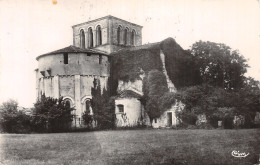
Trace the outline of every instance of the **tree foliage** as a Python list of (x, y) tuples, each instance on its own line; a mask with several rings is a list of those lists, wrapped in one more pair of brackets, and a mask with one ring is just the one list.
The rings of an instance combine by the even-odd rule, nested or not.
[(246, 72), (248, 67), (247, 60), (236, 50), (230, 50), (232, 49), (224, 44), (210, 42), (206, 42), (200, 41), (193, 44), (190, 52), (194, 59), (195, 64), (195, 68), (198, 68), (200, 75), (200, 82), (205, 83), (215, 86), (221, 87), (227, 89), (238, 89), (243, 87), (243, 83), (245, 79), (244, 75)]
[(179, 90), (177, 94), (179, 99), (185, 104), (185, 108), (182, 112), (178, 113), (178, 117), (183, 121), (190, 124), (196, 124), (194, 122), (199, 114), (205, 114), (208, 120), (213, 126), (217, 126), (217, 121), (222, 120), (227, 128), (231, 128), (233, 117), (241, 115), (246, 117), (246, 125), (252, 125), (254, 116), (255, 116), (256, 112), (260, 110), (260, 97), (259, 82), (250, 77), (244, 77), (248, 67), (247, 61), (237, 50), (233, 50), (224, 44), (200, 41), (193, 44), (190, 53), (193, 59), (194, 70), (198, 70), (199, 72), (195, 81), (198, 82), (196, 86), (187, 86)]
[(94, 120), (93, 115), (91, 113), (91, 108), (90, 110), (91, 106), (91, 102), (90, 101), (86, 101), (86, 108), (82, 115), (82, 120), (83, 118), (84, 123), (86, 126), (91, 128)]
[(195, 120), (197, 116), (201, 114), (205, 114), (209, 122), (213, 126), (217, 127), (217, 121), (220, 120), (224, 121), (224, 126), (225, 124), (227, 129), (232, 127), (232, 123), (234, 116), (239, 116), (241, 115), (246, 117), (245, 127), (252, 127), (254, 118), (257, 111), (260, 112), (260, 92), (259, 88), (254, 88), (250, 85), (245, 86), (241, 89), (233, 91), (226, 89), (212, 86), (207, 84), (202, 85), (187, 87), (179, 90), (177, 94), (179, 99), (185, 104), (185, 109), (177, 114), (180, 119), (185, 122), (189, 124), (195, 124), (194, 120)]
[(114, 117), (115, 111), (114, 113), (115, 107), (115, 101), (114, 97), (110, 97), (109, 89), (110, 88), (101, 90), (100, 80), (98, 79), (94, 79), (94, 83), (93, 81), (94, 86), (91, 90), (92, 97), (91, 101), (91, 105), (93, 112), (93, 116), (91, 116), (86, 112), (85, 112), (83, 117), (82, 115), (84, 121), (88, 121), (90, 119), (91, 121), (95, 121), (97, 124), (97, 129), (106, 129), (113, 128), (115, 123), (115, 115)]
[(145, 103), (145, 108), (148, 115), (151, 121), (155, 118), (159, 117), (164, 111), (165, 110), (160, 108), (161, 103), (161, 99), (164, 95), (168, 91), (166, 78), (163, 72), (157, 70), (153, 70), (149, 72), (147, 78), (144, 78), (143, 83), (144, 83), (143, 86), (144, 95), (143, 99)]
[(21, 111), (18, 110), (18, 105), (17, 101), (11, 99), (7, 101), (2, 103), (2, 104), (0, 107), (0, 127), (4, 132), (13, 133), (26, 133), (30, 131), (30, 116), (26, 115), (25, 112)]
[(165, 67), (170, 80), (172, 81), (177, 89), (179, 89), (183, 87), (196, 85), (200, 83), (199, 74), (199, 70), (196, 66), (194, 62), (194, 57), (192, 56), (191, 55), (189, 51), (185, 50), (183, 50), (179, 44), (173, 39), (172, 38), (168, 38), (166, 39), (160, 43), (160, 47), (165, 56)]
[(73, 120), (74, 116), (71, 112), (75, 109), (66, 105), (66, 103), (64, 102), (62, 97), (58, 99), (53, 98), (49, 97), (45, 97), (45, 95), (42, 95), (40, 100), (37, 101), (34, 105), (34, 109), (32, 122), (34, 130), (34, 131), (39, 132), (58, 132), (67, 131), (70, 129), (72, 120)]

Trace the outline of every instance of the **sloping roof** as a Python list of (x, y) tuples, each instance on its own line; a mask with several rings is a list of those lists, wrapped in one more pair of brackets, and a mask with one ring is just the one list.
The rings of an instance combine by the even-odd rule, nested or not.
[(41, 57), (48, 55), (54, 54), (67, 53), (89, 53), (98, 54), (107, 55), (107, 53), (105, 53), (105, 52), (92, 49), (85, 49), (81, 48), (71, 45), (70, 46), (54, 51), (38, 56), (36, 59), (37, 60)]
[(131, 51), (132, 53), (132, 51), (145, 50), (160, 49), (160, 46), (161, 42), (156, 42), (154, 43), (150, 43), (138, 46), (127, 47), (125, 48), (119, 49), (119, 50), (112, 53), (110, 54), (114, 54), (127, 52)]
[(118, 98), (141, 98), (142, 95), (139, 94), (131, 90), (125, 90), (121, 92), (118, 96)]

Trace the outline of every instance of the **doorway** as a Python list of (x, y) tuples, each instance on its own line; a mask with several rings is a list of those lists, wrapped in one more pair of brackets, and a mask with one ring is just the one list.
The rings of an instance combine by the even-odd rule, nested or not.
[(172, 112), (168, 112), (167, 115), (167, 125), (168, 127), (172, 126)]

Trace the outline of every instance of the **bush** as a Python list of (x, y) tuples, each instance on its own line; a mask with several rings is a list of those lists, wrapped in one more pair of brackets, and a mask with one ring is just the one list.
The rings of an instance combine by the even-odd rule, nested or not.
[(37, 101), (34, 105), (35, 108), (33, 113), (32, 122), (32, 126), (34, 131), (39, 132), (62, 132), (67, 131), (70, 129), (72, 120), (73, 120), (74, 114), (73, 116), (72, 112), (74, 109), (69, 107), (63, 102), (63, 98), (62, 97), (58, 99), (53, 98), (49, 97), (45, 97), (45, 95), (42, 95), (40, 100)]
[(3, 103), (0, 108), (0, 128), (1, 128), (3, 132), (14, 133), (26, 133), (30, 132), (30, 116), (26, 115), (23, 111), (20, 111), (16, 108), (18, 108), (18, 103), (14, 100), (10, 100)]
[(255, 127), (254, 121), (253, 120), (251, 116), (249, 115), (245, 115), (245, 121), (243, 126), (242, 124), (242, 128), (251, 128)]

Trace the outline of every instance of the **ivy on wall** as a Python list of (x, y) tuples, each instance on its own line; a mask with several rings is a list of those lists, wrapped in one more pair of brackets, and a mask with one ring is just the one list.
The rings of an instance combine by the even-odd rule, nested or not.
[(199, 70), (195, 67), (194, 58), (188, 51), (182, 49), (179, 45), (175, 40), (171, 38), (166, 39), (160, 43), (160, 47), (163, 52), (165, 55), (165, 66), (170, 79), (173, 83), (177, 89), (184, 87), (198, 84), (200, 82), (199, 75)]
[(165, 58), (165, 65), (167, 73), (170, 79), (177, 88), (178, 89), (187, 86), (195, 85), (200, 81), (196, 79), (199, 73), (194, 67), (193, 56), (190, 55), (188, 51), (183, 50), (176, 42), (173, 38), (168, 38), (160, 42), (151, 44), (143, 45), (139, 47), (130, 48), (126, 48), (117, 52), (113, 53), (111, 59), (111, 91), (112, 95), (116, 95), (119, 80), (128, 81), (134, 81), (142, 78), (139, 76), (145, 74), (143, 81), (143, 89), (144, 95), (141, 100), (151, 120), (160, 116), (163, 112), (171, 107), (171, 105), (175, 103), (175, 94), (168, 91), (166, 77), (163, 72), (163, 65), (160, 56), (160, 51), (164, 52)]
[(160, 50), (162, 50), (165, 55), (165, 67), (170, 79), (178, 89), (179, 88), (192, 85), (196, 85), (200, 81), (198, 78), (199, 71), (195, 67), (193, 56), (190, 55), (188, 51), (183, 50), (176, 42), (173, 38), (167, 38), (161, 42), (145, 45), (138, 47), (126, 49), (113, 53), (111, 59), (111, 79), (113, 87), (112, 86), (112, 91), (116, 92), (118, 80), (129, 81), (135, 81), (136, 79), (140, 79), (140, 75), (144, 73), (148, 76), (148, 72), (155, 69), (159, 71), (163, 71), (163, 66), (160, 57)]

